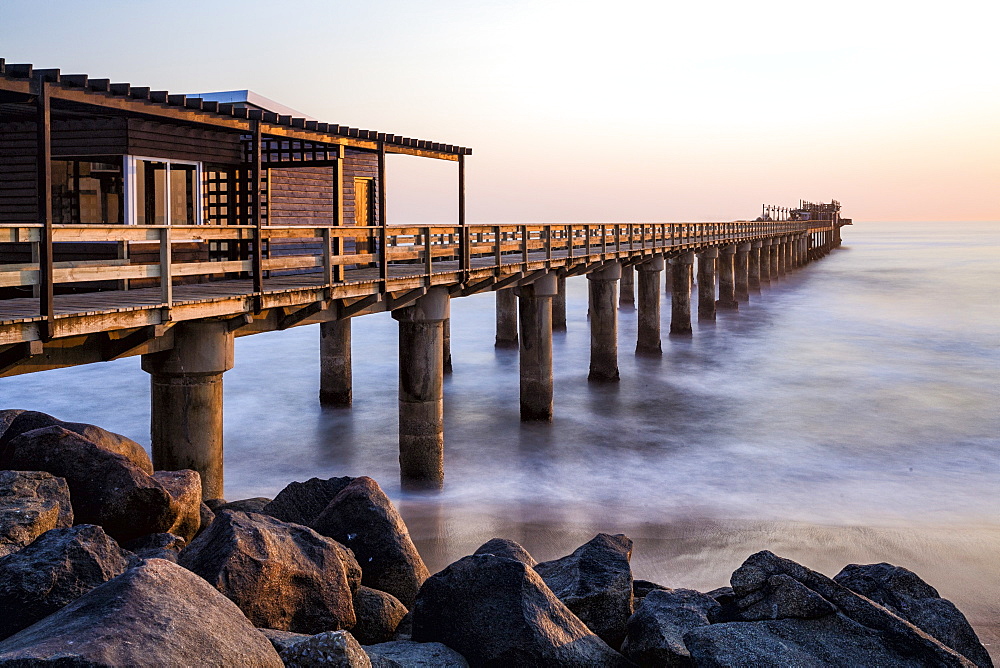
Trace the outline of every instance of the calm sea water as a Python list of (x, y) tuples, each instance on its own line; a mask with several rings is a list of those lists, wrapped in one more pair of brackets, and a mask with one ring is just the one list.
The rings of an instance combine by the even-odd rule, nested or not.
[[(721, 312), (715, 324), (696, 324), (692, 339), (664, 339), (663, 358), (634, 357), (635, 311), (620, 311), (620, 384), (588, 385), (589, 334), (586, 318), (586, 278), (569, 280), (568, 331), (555, 336), (555, 421), (550, 425), (519, 424), (517, 352), (493, 349), (493, 296), (486, 294), (452, 301), (452, 343), (455, 373), (446, 380), (446, 487), (440, 495), (404, 495), (398, 487), (396, 428), (396, 325), (386, 313), (354, 320), (355, 406), (350, 410), (324, 410), (318, 406), (317, 326), (238, 339), (235, 368), (226, 374), (226, 497), (272, 496), (290, 481), (338, 475), (370, 475), (397, 501), (432, 571), (462, 556), (495, 534), (520, 540), (541, 560), (561, 556), (600, 531), (628, 533), (636, 542), (636, 574), (671, 586), (716, 587), (753, 551), (768, 548), (832, 575), (848, 562), (888, 561), (910, 567), (959, 604), (996, 649), (1000, 611), (1000, 340), (1000, 223), (867, 223), (844, 229), (844, 248), (764, 289), (736, 312)], [(0, 406), (37, 409), (71, 420), (93, 422), (148, 444), (148, 378), (133, 359), (0, 380)], [(664, 332), (669, 326), (669, 301), (664, 302)]]

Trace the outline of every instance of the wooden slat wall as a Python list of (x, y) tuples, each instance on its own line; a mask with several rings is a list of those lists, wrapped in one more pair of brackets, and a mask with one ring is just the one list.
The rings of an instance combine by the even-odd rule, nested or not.
[[(334, 168), (330, 166), (320, 167), (271, 168), (268, 173), (269, 193), (269, 225), (281, 225), (325, 226), (332, 225), (335, 201), (334, 184)], [(269, 241), (269, 258), (292, 255), (320, 255), (322, 251), (321, 239), (273, 239)], [(271, 275), (297, 274), (315, 270), (292, 269), (271, 272)]]
[(220, 132), (207, 129), (186, 127), (136, 119), (128, 119), (128, 143), (127, 152), (132, 155), (169, 158), (181, 160), (198, 161), (229, 165), (238, 165), (243, 157), (239, 134)]
[[(346, 149), (344, 165), (344, 225), (356, 225), (355, 212), (355, 191), (354, 178), (359, 177), (373, 178), (376, 187), (373, 191), (373, 196), (377, 197), (377, 191), (378, 159), (376, 153)], [(378, 207), (376, 202), (373, 225), (378, 225)]]

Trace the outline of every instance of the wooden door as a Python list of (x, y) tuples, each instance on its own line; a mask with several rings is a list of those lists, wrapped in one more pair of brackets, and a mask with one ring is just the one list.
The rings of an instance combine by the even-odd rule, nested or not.
[[(370, 226), (374, 224), (374, 183), (372, 178), (355, 178), (355, 225), (360, 226)], [(370, 231), (356, 238), (356, 252), (360, 254), (374, 253), (375, 249), (374, 238)]]

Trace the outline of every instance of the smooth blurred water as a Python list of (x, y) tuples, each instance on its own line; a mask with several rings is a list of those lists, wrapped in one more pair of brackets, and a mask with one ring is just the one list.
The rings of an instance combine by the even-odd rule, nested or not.
[[(914, 568), (986, 627), (1000, 620), (1000, 305), (1000, 223), (865, 223), (844, 229), (844, 247), (771, 285), (736, 312), (720, 312), (716, 324), (696, 324), (692, 339), (664, 338), (662, 359), (634, 356), (636, 312), (620, 311), (619, 385), (587, 383), (589, 344), (584, 277), (569, 280), (568, 331), (554, 336), (555, 420), (551, 425), (521, 425), (518, 416), (517, 351), (494, 350), (493, 294), (452, 300), (452, 345), (455, 373), (446, 380), (446, 488), (437, 495), (404, 495), (398, 487), (396, 428), (396, 324), (386, 313), (353, 320), (355, 404), (351, 410), (324, 410), (318, 406), (318, 328), (313, 326), (237, 339), (236, 367), (226, 375), (226, 497), (272, 496), (290, 481), (338, 475), (370, 475), (398, 502), (432, 570), (467, 553), (493, 534), (519, 539), (542, 560), (564, 554), (599, 531), (628, 532), (636, 541), (636, 572), (672, 585), (719, 586), (751, 551), (768, 547), (833, 573), (848, 561), (887, 560)], [(38, 409), (68, 420), (89, 421), (148, 444), (148, 379), (134, 359), (0, 380), (0, 406)], [(664, 299), (664, 332), (669, 328), (669, 299)]]

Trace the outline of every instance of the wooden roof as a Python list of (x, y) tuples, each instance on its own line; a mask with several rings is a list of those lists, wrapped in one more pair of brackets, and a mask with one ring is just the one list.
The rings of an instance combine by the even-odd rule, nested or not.
[(38, 81), (48, 82), (52, 101), (59, 101), (69, 109), (77, 105), (100, 107), (109, 112), (136, 114), (167, 120), (204, 125), (249, 133), (254, 122), (260, 122), (263, 135), (342, 145), (373, 150), (384, 144), (386, 152), (406, 154), (457, 161), (459, 155), (470, 155), (473, 151), (469, 148), (317, 121), (211, 101), (200, 98), (121, 83), (112, 83), (110, 79), (96, 79), (84, 74), (62, 74), (59, 69), (36, 69), (30, 64), (9, 64), (0, 57), (0, 92), (29, 95), (37, 94)]

